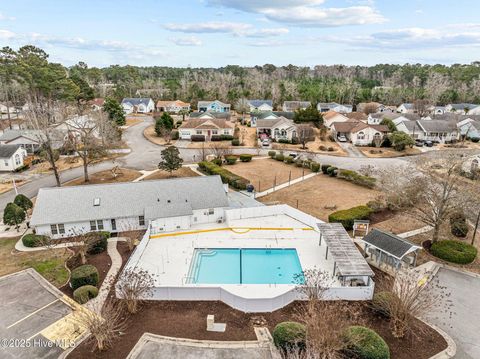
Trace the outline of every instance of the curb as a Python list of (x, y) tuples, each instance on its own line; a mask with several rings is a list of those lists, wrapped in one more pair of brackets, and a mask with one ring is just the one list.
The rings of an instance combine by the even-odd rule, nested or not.
[(424, 320), (419, 318), (421, 321), (439, 333), (444, 338), (447, 343), (447, 348), (440, 352), (430, 357), (429, 359), (448, 359), (453, 358), (456, 354), (457, 348), (456, 344), (452, 338), (444, 331), (435, 325), (431, 324)]

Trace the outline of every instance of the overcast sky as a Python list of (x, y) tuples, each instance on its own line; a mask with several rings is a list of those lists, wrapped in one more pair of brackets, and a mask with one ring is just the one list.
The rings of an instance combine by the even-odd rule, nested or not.
[(319, 64), (371, 65), (379, 63), (469, 63), (480, 59), (480, 2), (476, 0), (257, 0), (15, 0), (0, 0), (0, 45), (16, 48), (26, 44), (34, 44), (46, 50), (53, 60), (69, 66), (82, 60), (91, 66), (107, 66), (113, 64), (208, 67), (216, 67), (232, 64), (250, 66), (271, 63), (278, 65), (288, 64), (313, 66)]

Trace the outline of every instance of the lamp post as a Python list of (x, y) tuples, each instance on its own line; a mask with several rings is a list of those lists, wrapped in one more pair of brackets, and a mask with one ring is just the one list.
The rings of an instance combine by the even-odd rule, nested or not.
[(474, 229), (474, 231), (472, 239), (471, 244), (474, 245), (475, 241), (476, 234), (479, 226), (480, 220), (480, 210), (479, 210), (476, 221)]

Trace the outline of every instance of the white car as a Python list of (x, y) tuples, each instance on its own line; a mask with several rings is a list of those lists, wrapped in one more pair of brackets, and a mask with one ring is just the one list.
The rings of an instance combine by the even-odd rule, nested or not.
[(262, 141), (262, 146), (266, 147), (270, 146), (270, 142), (269, 139), (265, 139), (263, 140)]
[(341, 135), (337, 137), (339, 142), (347, 142), (347, 138), (343, 135)]

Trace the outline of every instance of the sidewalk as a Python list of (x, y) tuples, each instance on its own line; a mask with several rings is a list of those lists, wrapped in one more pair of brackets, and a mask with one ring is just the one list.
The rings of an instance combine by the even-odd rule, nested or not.
[(261, 192), (251, 193), (250, 193), (246, 191), (241, 191), (241, 193), (251, 197), (257, 198), (262, 197), (288, 187), (295, 184), (299, 183), (303, 181), (311, 178), (319, 174), (320, 173), (312, 173), (290, 181), (290, 183), (286, 182), (282, 184), (280, 184), (274, 187)]

